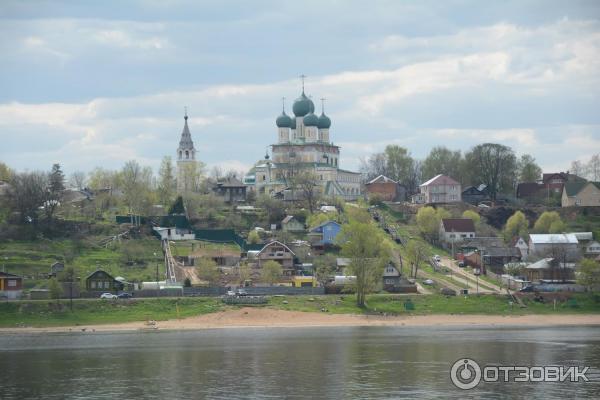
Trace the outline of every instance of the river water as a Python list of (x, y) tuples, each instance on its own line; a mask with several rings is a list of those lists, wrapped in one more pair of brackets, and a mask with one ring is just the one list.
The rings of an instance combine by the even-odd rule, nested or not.
[[(418, 327), (344, 327), (337, 328), (245, 328), (192, 331), (170, 331), (99, 333), (0, 334), (0, 399), (198, 399), (203, 398), (246, 399), (305, 398), (312, 399), (471, 398), (600, 399), (600, 327), (526, 328)], [(448, 372), (457, 358), (472, 358), (482, 365), (576, 365), (592, 367), (587, 375), (591, 382), (567, 383), (499, 383), (481, 382), (476, 388), (466, 391), (453, 386)]]

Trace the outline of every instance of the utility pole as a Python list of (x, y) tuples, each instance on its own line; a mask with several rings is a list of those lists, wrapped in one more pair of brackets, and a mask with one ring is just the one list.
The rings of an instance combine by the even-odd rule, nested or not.
[[(157, 260), (156, 261), (156, 282), (157, 286), (156, 291), (156, 296), (158, 299), (160, 287), (159, 284), (159, 264)], [(153, 253), (156, 260), (157, 257), (157, 253), (156, 252)]]

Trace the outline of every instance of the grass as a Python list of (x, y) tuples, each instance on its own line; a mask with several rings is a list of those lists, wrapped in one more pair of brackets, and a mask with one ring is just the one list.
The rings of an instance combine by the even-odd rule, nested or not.
[[(324, 312), (342, 314), (432, 315), (443, 314), (525, 315), (592, 314), (600, 313), (600, 297), (587, 294), (573, 294), (572, 298), (576, 300), (576, 307), (564, 300), (557, 302), (556, 311), (552, 302), (539, 303), (527, 298), (523, 299), (528, 308), (521, 308), (516, 304), (510, 305), (509, 297), (501, 295), (462, 296), (448, 297), (437, 294), (429, 295), (405, 295), (375, 294), (367, 297), (367, 305), (363, 308), (357, 307), (354, 295), (292, 296), (271, 297), (265, 307), (281, 310), (312, 312)], [(79, 299), (74, 301), (74, 310), (70, 312), (67, 300), (62, 300), (60, 305), (50, 301), (20, 301), (0, 303), (0, 327), (17, 327), (26, 326), (37, 327), (70, 326), (97, 324), (121, 323), (137, 321), (177, 319), (177, 305), (179, 309), (179, 317), (183, 318), (237, 308), (236, 306), (225, 306), (218, 297), (194, 297), (192, 298), (174, 298), (121, 300)], [(409, 299), (414, 305), (414, 311), (405, 310), (405, 302)]]

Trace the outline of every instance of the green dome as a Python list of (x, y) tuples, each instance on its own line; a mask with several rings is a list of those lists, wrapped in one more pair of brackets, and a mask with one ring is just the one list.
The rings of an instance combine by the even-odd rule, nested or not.
[(329, 117), (328, 117), (323, 113), (319, 116), (318, 121), (318, 128), (321, 129), (329, 129), (331, 125), (331, 121)]
[(295, 118), (291, 118), (291, 121), (290, 128), (295, 130), (296, 128), (296, 118), (294, 117)]
[(292, 119), (284, 112), (283, 111), (281, 115), (277, 117), (276, 122), (277, 127), (282, 128), (288, 128), (290, 127), (292, 123)]
[(300, 97), (296, 99), (293, 105), (293, 111), (294, 115), (298, 117), (302, 117), (310, 113), (314, 112), (314, 104), (303, 92)]
[(318, 126), (319, 122), (319, 119), (314, 113), (310, 112), (310, 113), (306, 115), (303, 119), (303, 122), (305, 126)]

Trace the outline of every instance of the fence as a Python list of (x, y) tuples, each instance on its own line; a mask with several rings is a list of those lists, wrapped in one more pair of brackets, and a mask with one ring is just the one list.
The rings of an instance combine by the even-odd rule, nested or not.
[[(299, 288), (287, 286), (270, 286), (268, 287), (247, 287), (243, 288), (249, 296), (284, 295), (321, 295), (325, 294), (325, 287), (299, 287)], [(218, 296), (225, 295), (229, 289), (225, 287), (186, 287), (182, 289), (185, 296)]]

